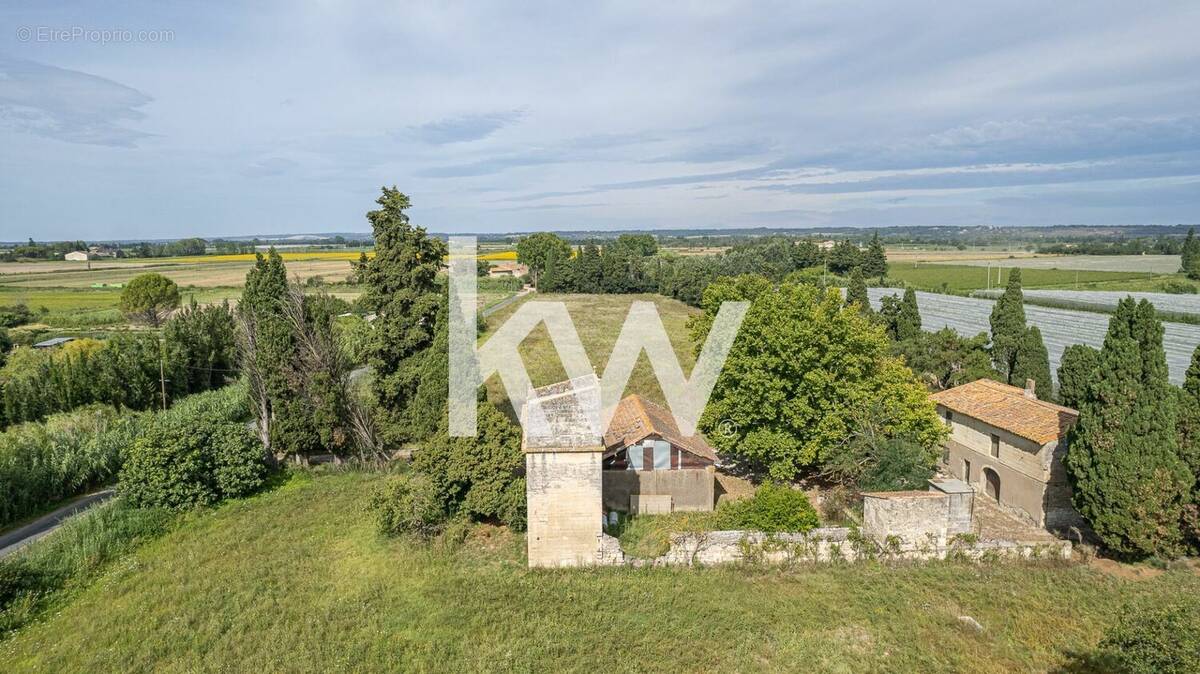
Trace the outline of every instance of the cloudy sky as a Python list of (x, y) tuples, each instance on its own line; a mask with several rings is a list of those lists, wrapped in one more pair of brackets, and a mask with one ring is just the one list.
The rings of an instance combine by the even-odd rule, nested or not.
[(600, 3), (255, 2), (252, 9), (169, 1), (107, 3), (5, 0), (0, 15), (0, 240), (75, 238), (93, 239), (363, 230), (379, 186), (395, 184), (412, 197), (414, 220), (436, 231), (928, 224), (1200, 223), (1200, 2), (1010, 2), (1007, 9), (979, 9), (982, 3), (794, 2)]

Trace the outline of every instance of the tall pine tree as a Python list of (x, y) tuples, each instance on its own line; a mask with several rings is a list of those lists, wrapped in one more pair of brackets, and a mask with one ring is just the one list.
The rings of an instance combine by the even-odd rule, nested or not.
[(1069, 346), (1064, 350), (1058, 371), (1058, 399), (1061, 404), (1071, 408), (1078, 409), (1087, 394), (1088, 389), (1098, 379), (1100, 363), (1100, 351), (1081, 343)]
[(1018, 357), (1027, 340), (1026, 318), (1023, 306), (1023, 294), (1021, 286), (1021, 269), (1014, 268), (1010, 272), (1006, 289), (994, 306), (990, 316), (990, 321), (992, 340), (992, 355), (995, 366), (1008, 384), (1017, 384), (1013, 377)]
[(1109, 550), (1126, 557), (1175, 556), (1183, 550), (1181, 521), (1195, 479), (1179, 455), (1176, 430), (1177, 398), (1166, 378), (1167, 368), (1162, 343), (1162, 327), (1148, 301), (1137, 305), (1131, 297), (1121, 301), (1113, 316), (1100, 356), (1099, 376), (1080, 403), (1080, 417), (1070, 434), (1066, 464), (1072, 484), (1074, 503)]
[(435, 279), (448, 249), (443, 241), (428, 236), (424, 228), (413, 226), (405, 212), (411, 205), (408, 197), (394, 188), (384, 188), (376, 203), (381, 207), (366, 214), (373, 227), (375, 257), (369, 259), (363, 254), (357, 266), (360, 281), (366, 288), (361, 302), (378, 316), (372, 331), (369, 362), (374, 369), (373, 390), (383, 414), (378, 420), (381, 440), (391, 446), (419, 438), (414, 437), (410, 406), (421, 380), (425, 357), (433, 344), (438, 328), (438, 314), (444, 297)]
[(921, 337), (922, 323), (916, 296), (914, 289), (910, 287), (905, 290), (897, 318), (896, 337), (902, 341)]
[(886, 278), (888, 267), (886, 252), (880, 240), (877, 232), (875, 232), (864, 255), (861, 267), (864, 275), (869, 278), (877, 278), (882, 283)]
[(867, 288), (861, 270), (856, 268), (852, 271), (846, 297), (846, 304), (849, 305), (857, 303), (860, 311), (865, 315), (869, 315), (873, 314), (870, 303)]
[(1047, 350), (1040, 330), (1036, 326), (1032, 326), (1027, 329), (1017, 357), (1012, 375), (1012, 383), (1022, 387), (1028, 379), (1035, 381), (1038, 397), (1044, 400), (1054, 400), (1053, 387)]
[(1190, 228), (1184, 241), (1181, 252), (1181, 266), (1180, 271), (1191, 276), (1193, 271), (1200, 268), (1200, 240), (1197, 240), (1194, 228)]
[(1195, 478), (1200, 482), (1200, 346), (1194, 353), (1190, 366), (1186, 373), (1183, 385), (1179, 392), (1178, 440), (1181, 457), (1188, 463)]

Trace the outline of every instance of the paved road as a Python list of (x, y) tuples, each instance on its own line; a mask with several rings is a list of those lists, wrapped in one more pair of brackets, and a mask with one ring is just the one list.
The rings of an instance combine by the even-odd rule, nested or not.
[(109, 488), (81, 497), (70, 503), (21, 527), (0, 536), (0, 559), (53, 532), (67, 519), (85, 510), (114, 496), (116, 490)]
[(481, 315), (485, 319), (496, 312), (517, 301), (521, 298), (534, 291), (531, 287), (526, 287), (516, 293), (482, 310)]

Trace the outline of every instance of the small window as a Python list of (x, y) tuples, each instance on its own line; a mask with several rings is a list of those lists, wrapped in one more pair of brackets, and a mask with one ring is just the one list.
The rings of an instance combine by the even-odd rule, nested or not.
[(947, 409), (944, 414), (944, 419), (948, 425), (953, 423), (953, 412)]
[(963, 459), (963, 478), (965, 482), (970, 483), (972, 478), (971, 473), (971, 464), (969, 460)]
[(1000, 437), (996, 434), (991, 434), (991, 456), (998, 459), (1000, 452)]

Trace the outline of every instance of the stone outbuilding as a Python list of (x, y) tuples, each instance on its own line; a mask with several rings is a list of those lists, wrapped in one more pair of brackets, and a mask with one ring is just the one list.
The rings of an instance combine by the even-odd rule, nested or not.
[(975, 490), (1042, 527), (1055, 530), (1079, 525), (1083, 522), (1073, 507), (1063, 460), (1067, 450), (1065, 439), (1067, 431), (1078, 420), (1078, 411), (1037, 399), (1032, 379), (1022, 388), (982, 379), (931, 395), (951, 432), (943, 451), (943, 469)]

